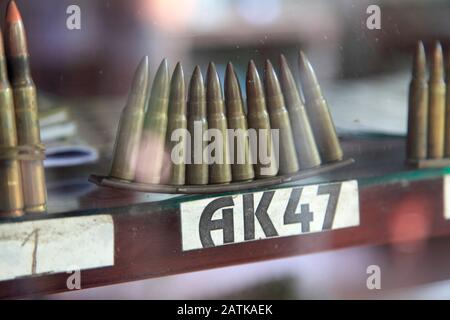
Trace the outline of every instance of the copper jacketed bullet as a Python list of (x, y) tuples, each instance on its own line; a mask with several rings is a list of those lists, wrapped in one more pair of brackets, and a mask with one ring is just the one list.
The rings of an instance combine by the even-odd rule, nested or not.
[(172, 161), (168, 183), (172, 185), (185, 185), (186, 157), (186, 143), (187, 117), (185, 89), (185, 82), (183, 70), (181, 65), (179, 62), (176, 66), (171, 79), (169, 106), (169, 112), (167, 136), (166, 139), (168, 152), (170, 152)]
[(204, 185), (208, 184), (208, 165), (206, 157), (204, 153), (207, 146), (207, 141), (206, 136), (208, 128), (206, 109), (206, 99), (203, 78), (201, 74), (200, 68), (196, 65), (190, 82), (188, 96), (188, 102), (187, 106), (188, 110), (188, 131), (190, 134), (190, 145), (188, 142), (189, 162), (186, 167), (186, 182), (190, 185)]
[(427, 156), (427, 142), (428, 108), (428, 86), (426, 76), (426, 59), (424, 47), (422, 42), (418, 42), (413, 61), (413, 70), (409, 90), (408, 130), (407, 143), (407, 155), (408, 159), (425, 159)]
[[(18, 144), (22, 146), (27, 146), (33, 149), (43, 149), (41, 144), (36, 91), (30, 72), (29, 58), (24, 27), (20, 14), (15, 3), (11, 1), (8, 6), (6, 20), (6, 39), (5, 43), (9, 74), (14, 96)], [(35, 159), (21, 161), (22, 181), (22, 185), (24, 197), (24, 206), (26, 212), (37, 213), (46, 211), (46, 206), (47, 196), (43, 163), (42, 159), (37, 158)]]
[(277, 175), (278, 171), (278, 165), (275, 154), (272, 137), (269, 117), (266, 106), (266, 101), (264, 95), (264, 89), (254, 62), (251, 60), (248, 66), (246, 83), (247, 101), (248, 110), (247, 115), (251, 148), (253, 158), (255, 163), (254, 168), (256, 178), (263, 178)]
[(310, 123), (313, 130), (315, 139), (318, 146), (320, 155), (323, 162), (330, 162), (342, 160), (343, 154), (327, 103), (323, 96), (314, 71), (304, 52), (300, 52), (299, 57), (299, 68), (302, 87), (305, 98), (305, 104)]
[(229, 156), (228, 129), (225, 113), (221, 85), (214, 62), (210, 62), (207, 72), (206, 99), (207, 116), (209, 133), (211, 134), (208, 152), (208, 155), (211, 157), (209, 171), (209, 183), (213, 184), (226, 183), (231, 182), (232, 178), (230, 161)]
[(136, 181), (143, 183), (157, 184), (161, 182), (163, 164), (165, 156), (165, 146), (168, 118), (169, 86), (170, 86), (168, 68), (166, 58), (161, 63), (154, 78), (150, 95), (145, 113), (141, 142), (136, 174)]
[(232, 175), (233, 181), (246, 181), (251, 180), (255, 177), (250, 149), (248, 134), (247, 118), (244, 112), (244, 108), (241, 90), (237, 76), (231, 63), (228, 63), (225, 76), (225, 102), (228, 125), (228, 129), (232, 130), (232, 136), (230, 136), (230, 150), (232, 154)]
[(284, 96), (286, 106), (288, 110), (295, 142), (300, 169), (305, 169), (315, 167), (321, 164), (320, 156), (314, 136), (308, 117), (304, 104), (301, 97), (295, 80), (284, 55), (280, 55), (280, 80)]
[(440, 43), (436, 43), (432, 51), (429, 81), (429, 108), (428, 113), (429, 117), (428, 122), (428, 158), (433, 159), (437, 159), (442, 158), (444, 154), (445, 118), (445, 93), (444, 70), (442, 49)]
[(0, 195), (0, 217), (16, 217), (23, 214), (23, 201), (20, 165), (17, 159), (17, 138), (14, 108), (13, 93), (8, 79), (6, 61), (4, 52), (3, 39), (0, 31)]
[(288, 112), (286, 108), (284, 99), (279, 81), (271, 62), (267, 59), (265, 66), (265, 83), (266, 101), (270, 119), (271, 129), (279, 131), (279, 147), (275, 146), (275, 150), (279, 149), (279, 174), (289, 174), (297, 172), (299, 168), (297, 155)]
[(114, 150), (110, 176), (115, 178), (127, 180), (134, 180), (136, 172), (136, 167), (139, 150), (144, 119), (144, 108), (147, 101), (148, 89), (148, 57), (144, 57), (137, 69), (135, 73), (133, 81), (126, 105), (122, 112), (118, 128)]

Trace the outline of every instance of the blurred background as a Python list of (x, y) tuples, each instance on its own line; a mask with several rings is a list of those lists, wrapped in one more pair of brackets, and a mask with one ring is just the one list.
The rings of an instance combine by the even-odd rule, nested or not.
[[(435, 40), (441, 40), (445, 49), (450, 38), (450, 0), (212, 0), (17, 0), (27, 31), (33, 76), (39, 91), (42, 134), (48, 150), (47, 171), (51, 212), (57, 212), (85, 207), (112, 206), (125, 202), (153, 200), (163, 196), (105, 192), (85, 182), (90, 172), (105, 173), (109, 163), (119, 116), (139, 60), (145, 55), (149, 55), (152, 78), (162, 58), (168, 58), (171, 72), (177, 61), (182, 61), (187, 82), (195, 65), (200, 65), (204, 73), (209, 61), (215, 61), (222, 80), (226, 63), (232, 61), (243, 85), (248, 59), (254, 59), (261, 72), (264, 59), (271, 59), (277, 66), (279, 53), (285, 54), (294, 70), (298, 49), (306, 52), (317, 74), (340, 135), (369, 134), (397, 136), (406, 134), (407, 94), (413, 50), (418, 40), (423, 40), (428, 51)], [(365, 277), (366, 262), (377, 256), (377, 251), (345, 251), (328, 253), (139, 282), (60, 295), (51, 298), (93, 297), (134, 298), (174, 298), (259, 297), (256, 292), (266, 297), (279, 298), (359, 296), (352, 282)], [(430, 291), (440, 297), (450, 298), (450, 286), (440, 283), (435, 289), (421, 287), (414, 291), (398, 293), (402, 297), (427, 297)], [(366, 11), (370, 5), (378, 5), (381, 11), (380, 29), (369, 30), (367, 21), (373, 13)], [(66, 24), (71, 14), (66, 11), (71, 4), (80, 8), (80, 29), (70, 30)], [(345, 276), (336, 271), (336, 265), (346, 265)], [(1, 1), (1, 11), (5, 11), (7, 1)]]

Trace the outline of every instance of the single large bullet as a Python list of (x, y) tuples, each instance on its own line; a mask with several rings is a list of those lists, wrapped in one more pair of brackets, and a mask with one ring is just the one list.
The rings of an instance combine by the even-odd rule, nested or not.
[(135, 73), (133, 81), (126, 105), (122, 112), (118, 128), (111, 167), (110, 176), (120, 179), (129, 180), (134, 180), (136, 173), (136, 168), (144, 120), (144, 109), (148, 94), (148, 57), (146, 56), (141, 61)]
[(443, 57), (441, 45), (437, 42), (433, 49), (430, 68), (429, 86), (428, 135), (428, 158), (433, 159), (438, 159), (443, 157), (444, 153), (445, 121), (445, 90)]
[(319, 166), (321, 163), (320, 155), (308, 117), (304, 104), (300, 95), (294, 78), (284, 55), (280, 55), (280, 79), (286, 105), (288, 111), (294, 137), (300, 169), (305, 169)]
[(305, 98), (305, 104), (310, 123), (313, 130), (315, 139), (318, 146), (320, 155), (323, 162), (330, 162), (342, 160), (343, 154), (336, 132), (327, 103), (323, 96), (314, 71), (305, 54), (300, 50), (299, 59), (299, 67), (300, 75), (303, 91)]
[(232, 180), (231, 168), (229, 156), (228, 130), (227, 121), (225, 114), (221, 85), (214, 63), (210, 61), (207, 72), (206, 95), (207, 116), (209, 133), (211, 134), (208, 153), (211, 158), (209, 170), (209, 183), (213, 184), (228, 183)]
[(177, 63), (171, 79), (169, 106), (168, 128), (167, 132), (166, 143), (171, 156), (172, 161), (168, 183), (172, 185), (185, 185), (186, 157), (186, 144), (187, 116), (185, 90), (185, 83), (183, 70), (181, 64)]
[(278, 166), (273, 143), (269, 116), (266, 107), (266, 102), (263, 87), (257, 69), (252, 59), (248, 66), (246, 83), (247, 99), (247, 103), (248, 109), (247, 116), (252, 154), (255, 163), (254, 168), (256, 178), (263, 178), (277, 175), (278, 171)]
[(16, 217), (23, 215), (23, 200), (20, 165), (19, 161), (15, 159), (17, 156), (17, 141), (16, 124), (15, 120), (13, 94), (8, 78), (6, 62), (3, 43), (3, 38), (0, 30), (0, 195), (0, 217)]
[(279, 81), (274, 69), (270, 61), (266, 59), (265, 70), (265, 87), (267, 107), (269, 114), (271, 129), (279, 131), (279, 146), (274, 148), (279, 150), (279, 170), (280, 174), (289, 174), (297, 172), (299, 169), (298, 160), (288, 112), (286, 108), (284, 99)]
[(190, 185), (204, 185), (208, 184), (208, 164), (204, 156), (204, 152), (207, 148), (207, 144), (206, 136), (208, 128), (206, 109), (206, 100), (203, 80), (200, 69), (197, 65), (190, 81), (188, 97), (188, 131), (191, 137), (191, 142), (188, 146), (189, 150), (189, 163), (186, 168), (186, 182)]
[[(31, 76), (29, 62), (29, 57), (24, 27), (20, 14), (14, 1), (12, 1), (8, 4), (6, 19), (6, 53), (11, 84), (13, 89), (18, 142), (19, 146), (26, 146), (36, 149), (44, 149), (41, 144), (37, 102), (36, 89)], [(26, 212), (33, 213), (37, 213), (46, 211), (46, 206), (47, 196), (43, 163), (42, 159), (35, 159), (31, 160), (23, 160), (21, 163), (23, 194), (24, 194), (24, 207)]]
[(418, 42), (413, 61), (413, 70), (409, 90), (408, 130), (407, 141), (407, 159), (425, 159), (427, 156), (427, 147), (428, 97), (428, 86), (426, 76), (426, 59), (424, 47), (422, 42)]
[(231, 63), (228, 63), (225, 76), (225, 101), (227, 116), (228, 128), (233, 130), (232, 140), (229, 141), (232, 146), (232, 175), (233, 181), (246, 181), (254, 179), (255, 176), (253, 167), (248, 135), (247, 119), (244, 110), (241, 88), (238, 81), (237, 76)]
[(148, 100), (147, 109), (145, 113), (141, 142), (136, 174), (136, 181), (143, 183), (156, 184), (161, 182), (163, 164), (165, 156), (165, 144), (168, 118), (169, 86), (169, 75), (168, 71), (167, 60), (163, 59), (158, 69), (153, 82), (150, 96)]
[(445, 156), (446, 158), (450, 158), (450, 49), (447, 50), (446, 61), (446, 116), (445, 137)]

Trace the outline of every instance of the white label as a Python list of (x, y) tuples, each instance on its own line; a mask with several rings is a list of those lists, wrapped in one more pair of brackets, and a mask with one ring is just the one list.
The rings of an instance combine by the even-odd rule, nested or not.
[(446, 219), (450, 219), (450, 175), (445, 175), (444, 178), (444, 218)]
[(76, 268), (80, 270), (114, 265), (114, 225), (111, 215), (97, 215), (84, 217), (74, 217), (24, 222), (0, 224), (0, 281), (31, 275), (47, 273), (68, 272)]
[(181, 203), (182, 247), (184, 251), (199, 249), (276, 237), (282, 237), (356, 226), (359, 226), (359, 201), (357, 181), (346, 181), (344, 182), (306, 186), (206, 199)]

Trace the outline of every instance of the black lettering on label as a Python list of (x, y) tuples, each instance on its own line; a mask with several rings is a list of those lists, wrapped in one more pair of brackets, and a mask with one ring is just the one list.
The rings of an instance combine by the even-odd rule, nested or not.
[(223, 230), (223, 240), (224, 244), (234, 242), (234, 229), (233, 212), (233, 208), (227, 208), (222, 210), (222, 219), (211, 220), (214, 214), (217, 210), (227, 207), (232, 207), (234, 204), (232, 197), (224, 197), (211, 201), (205, 208), (202, 213), (199, 224), (199, 232), (201, 243), (204, 248), (214, 247), (215, 246), (211, 236), (211, 231), (216, 230)]
[(308, 204), (302, 204), (300, 213), (294, 213), (297, 209), (301, 196), (303, 188), (296, 188), (292, 190), (284, 216), (284, 225), (294, 224), (301, 223), (302, 232), (310, 232), (310, 224), (313, 220), (313, 212), (311, 212)]
[(267, 211), (275, 193), (275, 191), (268, 192), (264, 192), (256, 210), (254, 210), (254, 194), (247, 194), (243, 195), (244, 219), (244, 236), (245, 240), (255, 240), (255, 217), (256, 217), (261, 226), (266, 237), (272, 237), (279, 236), (269, 216)]
[(327, 206), (323, 225), (321, 230), (330, 230), (332, 227), (334, 219), (336, 212), (337, 203), (340, 195), (341, 189), (341, 183), (334, 183), (336, 184), (324, 185), (319, 185), (317, 195), (323, 195), (328, 194), (329, 198)]

